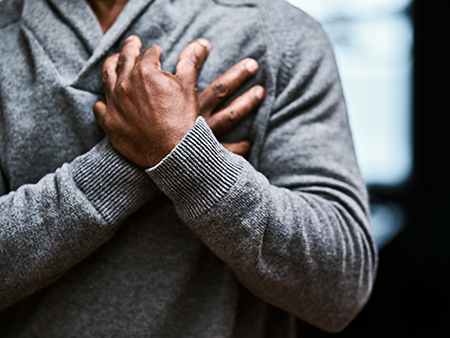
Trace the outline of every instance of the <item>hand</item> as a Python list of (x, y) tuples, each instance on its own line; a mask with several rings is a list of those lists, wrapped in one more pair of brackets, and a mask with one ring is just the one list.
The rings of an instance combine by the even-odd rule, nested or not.
[[(259, 105), (264, 97), (265, 92), (262, 86), (255, 86), (237, 98), (226, 107), (219, 111), (215, 112), (214, 109), (225, 99), (236, 91), (239, 87), (253, 76), (258, 69), (258, 65), (256, 61), (252, 59), (245, 59), (232, 67), (206, 87), (198, 96), (198, 100), (200, 108), (200, 113), (205, 119), (209, 126), (216, 136), (218, 136), (227, 131), (239, 122)], [(240, 155), (244, 156), (249, 152), (251, 144), (247, 141), (228, 144), (222, 143), (222, 145), (230, 151)]]
[[(254, 60), (243, 60), (225, 73), (206, 88), (197, 97), (196, 86), (198, 74), (209, 52), (209, 44), (205, 39), (196, 40), (182, 52), (174, 75), (161, 71), (159, 60), (161, 49), (157, 46), (150, 47), (140, 55), (141, 43), (138, 37), (130, 37), (126, 42), (120, 54), (115, 54), (106, 60), (103, 67), (102, 78), (107, 102), (99, 101), (94, 107), (95, 116), (117, 150), (130, 160), (144, 167), (153, 166), (171, 151), (191, 127), (199, 113), (203, 115), (216, 134), (223, 132), (239, 121), (259, 104), (264, 94), (262, 87), (256, 86), (234, 101), (227, 107), (215, 114), (211, 114), (216, 106), (256, 72), (258, 66)], [(230, 150), (243, 154), (249, 150), (249, 142), (242, 142), (225, 146)]]

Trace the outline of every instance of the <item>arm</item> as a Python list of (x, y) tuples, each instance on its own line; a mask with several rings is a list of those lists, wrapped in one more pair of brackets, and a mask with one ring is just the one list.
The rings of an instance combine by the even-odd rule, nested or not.
[(36, 184), (25, 185), (14, 191), (0, 197), (0, 310), (5, 308), (53, 282), (111, 238), (121, 223), (133, 212), (160, 193), (152, 181), (147, 177), (141, 168), (125, 159), (105, 140), (87, 153), (77, 158), (70, 164), (65, 164), (54, 173), (46, 175)]
[[(5, 308), (55, 281), (110, 239), (125, 219), (140, 207), (162, 193), (141, 167), (129, 161), (116, 151), (109, 141), (106, 139), (85, 154), (80, 156), (69, 164), (65, 164), (54, 173), (47, 175), (37, 183), (22, 186), (15, 191), (7, 193), (1, 172), (0, 175), (0, 276), (0, 310)], [(200, 112), (206, 117), (212, 129), (219, 133), (227, 130), (251, 111), (259, 102), (242, 96), (233, 104), (209, 118), (212, 111), (223, 100), (215, 89), (218, 85), (225, 86), (231, 94), (257, 71), (247, 72), (240, 62), (230, 69), (203, 90), (200, 94)], [(241, 154), (248, 152), (249, 143), (245, 141), (237, 143), (224, 145), (232, 151)], [(229, 119), (230, 109), (236, 113), (233, 119)], [(128, 54), (125, 47), (122, 54)], [(114, 55), (117, 61), (120, 55)]]
[[(250, 290), (262, 299), (295, 315), (306, 322), (330, 332), (340, 331), (353, 319), (367, 301), (373, 283), (376, 260), (375, 248), (368, 231), (367, 216), (359, 200), (362, 196), (353, 188), (337, 180), (317, 175), (305, 175), (299, 178), (293, 175), (273, 177), (280, 186), (273, 185), (265, 176), (255, 170), (247, 161), (224, 150), (219, 144), (203, 121), (199, 120), (188, 134), (169, 156), (147, 172), (163, 192), (171, 198), (181, 219), (200, 237), (205, 244), (233, 270), (237, 278)], [(283, 155), (279, 154), (279, 158), (272, 160), (272, 165), (281, 164), (278, 170), (282, 171)], [(284, 152), (292, 155), (291, 149), (283, 148)]]
[[(376, 249), (369, 231), (367, 195), (357, 167), (342, 94), (333, 55), (325, 37), (320, 30), (293, 64), (289, 79), (273, 104), (263, 147), (260, 153), (260, 172), (254, 169), (246, 160), (227, 151), (220, 145), (202, 118), (194, 119), (188, 96), (182, 105), (171, 108), (157, 106), (145, 116), (136, 116), (131, 108), (98, 116), (107, 134), (112, 136), (114, 146), (152, 168), (147, 171), (157, 185), (174, 203), (178, 214), (214, 253), (224, 261), (242, 283), (262, 299), (291, 313), (303, 320), (324, 330), (333, 332), (342, 330), (361, 309), (371, 292), (376, 266)], [(183, 89), (178, 95), (189, 95), (189, 77), (195, 76), (205, 57), (200, 47), (191, 47), (191, 53), (182, 54), (174, 77), (158, 72), (159, 48), (152, 47), (134, 67), (143, 67), (150, 85), (153, 80), (159, 84), (169, 78), (177, 82)], [(181, 114), (187, 114), (186, 124), (174, 138), (167, 141), (169, 146), (154, 152), (151, 139), (155, 133), (161, 138), (172, 133), (166, 133), (168, 122), (158, 124), (158, 118), (180, 118)], [(134, 121), (138, 124), (152, 122), (152, 130), (142, 129), (136, 140), (143, 140), (145, 150), (136, 149), (130, 153), (115, 135), (124, 135)], [(126, 86), (132, 87), (136, 80), (132, 71)], [(118, 126), (125, 118), (121, 114), (126, 115), (128, 124)], [(111, 102), (119, 94), (111, 91)], [(171, 91), (176, 85), (168, 85)]]

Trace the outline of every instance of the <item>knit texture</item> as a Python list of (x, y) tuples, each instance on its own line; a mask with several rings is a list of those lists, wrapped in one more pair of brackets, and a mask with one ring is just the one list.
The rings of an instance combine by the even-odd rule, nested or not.
[[(334, 55), (322, 28), (303, 12), (280, 0), (130, 0), (110, 30), (104, 36), (87, 1), (43, 0), (1, 0), (0, 7), (0, 337), (206, 337), (296, 337), (300, 325), (312, 325), (331, 332), (342, 330), (364, 306), (371, 292), (377, 264), (377, 252), (370, 232), (367, 192), (358, 169)], [(239, 124), (217, 139), (201, 117), (168, 156), (153, 168), (142, 168), (128, 161), (114, 149), (93, 117), (92, 106), (104, 96), (101, 80), (101, 65), (109, 55), (119, 52), (127, 36), (139, 35), (145, 48), (157, 43), (163, 48), (162, 69), (173, 73), (180, 53), (194, 38), (207, 38), (213, 46), (198, 79), (199, 91), (240, 60), (251, 56), (260, 64), (258, 74), (223, 103), (223, 107), (258, 83), (267, 91), (264, 102)], [(229, 152), (219, 143), (249, 140), (253, 146), (247, 159)]]
[(154, 184), (143, 172), (142, 168), (131, 163), (117, 152), (108, 140), (106, 139), (100, 143), (89, 153), (73, 162), (74, 180), (79, 188), (104, 217), (106, 221), (113, 224), (119, 222), (128, 216), (140, 206), (139, 201), (147, 200), (147, 196), (153, 196), (158, 193), (158, 189)]
[(242, 166), (237, 160), (233, 161), (233, 155), (220, 145), (217, 141), (203, 118), (199, 117), (197, 122), (184, 138), (172, 152), (156, 166), (146, 171), (149, 174), (167, 196), (173, 200), (178, 209), (178, 214), (184, 218), (194, 219), (206, 212), (227, 194), (236, 181), (240, 173)]

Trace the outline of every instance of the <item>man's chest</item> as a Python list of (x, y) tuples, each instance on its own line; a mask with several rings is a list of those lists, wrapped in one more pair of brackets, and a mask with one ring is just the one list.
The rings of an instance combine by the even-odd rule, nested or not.
[[(199, 76), (198, 87), (200, 91), (234, 64), (247, 57), (254, 57), (263, 65), (265, 56), (263, 44), (249, 41), (246, 36), (252, 34), (251, 28), (247, 34), (231, 37), (227, 28), (226, 11), (219, 11), (220, 15), (199, 6), (190, 8), (170, 7), (166, 1), (159, 1), (133, 18), (125, 9), (123, 15), (130, 15), (128, 22), (122, 16), (104, 37), (84, 29), (93, 29), (93, 17), (85, 17), (86, 27), (81, 24), (82, 20), (70, 23), (70, 18), (62, 18), (47, 5), (42, 5), (43, 1), (26, 1), (22, 20), (8, 30), (8, 36), (1, 41), (2, 52), (0, 86), (1, 167), (12, 191), (23, 184), (37, 182), (41, 177), (89, 150), (105, 136), (96, 121), (91, 110), (96, 101), (103, 98), (101, 79), (101, 68), (106, 57), (121, 50), (124, 39), (131, 35), (140, 36), (144, 49), (154, 44), (160, 45), (164, 51), (161, 60), (163, 70), (173, 72), (181, 52), (191, 41), (199, 37), (206, 37), (212, 43), (212, 50)], [(254, 114), (221, 137), (221, 141), (232, 142), (251, 139), (251, 127)], [(260, 73), (229, 98), (224, 105), (257, 83), (264, 84), (265, 73)]]

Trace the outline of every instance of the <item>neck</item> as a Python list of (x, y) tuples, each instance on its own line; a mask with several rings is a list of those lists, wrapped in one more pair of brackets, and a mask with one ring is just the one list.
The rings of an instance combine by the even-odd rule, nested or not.
[(96, 16), (98, 20), (104, 34), (105, 34), (114, 23), (121, 12), (129, 0), (87, 0)]

